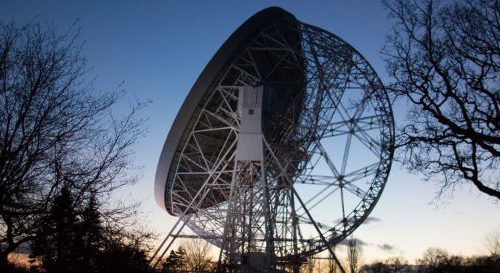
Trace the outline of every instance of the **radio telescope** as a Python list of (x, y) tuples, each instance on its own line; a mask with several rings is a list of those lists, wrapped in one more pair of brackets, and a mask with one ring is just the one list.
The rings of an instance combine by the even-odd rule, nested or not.
[[(170, 130), (158, 164), (155, 183), (155, 196), (158, 204), (178, 220), (154, 256), (157, 264), (177, 237), (200, 237), (220, 248), (219, 264), (227, 261), (239, 272), (282, 272), (286, 270), (296, 272), (307, 257), (326, 250), (338, 261), (332, 249), (354, 231), (368, 216), (379, 199), (389, 175), (394, 149), (394, 124), (390, 102), (383, 85), (371, 66), (352, 46), (330, 32), (298, 21), (293, 15), (280, 8), (272, 7), (258, 12), (235, 31), (217, 52), (200, 75), (183, 104)], [(180, 232), (187, 226), (197, 235), (184, 235)]]

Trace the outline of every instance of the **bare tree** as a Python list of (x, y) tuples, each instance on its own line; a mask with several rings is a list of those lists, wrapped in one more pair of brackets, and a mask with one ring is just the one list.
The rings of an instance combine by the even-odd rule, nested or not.
[(119, 118), (112, 114), (112, 108), (123, 95), (120, 91), (98, 92), (93, 89), (91, 83), (85, 81), (86, 71), (86, 61), (81, 55), (81, 42), (78, 29), (74, 27), (66, 34), (59, 35), (51, 28), (43, 27), (39, 24), (31, 24), (21, 27), (10, 24), (0, 26), (0, 268), (6, 264), (8, 255), (18, 247), (33, 239), (34, 231), (60, 190), (65, 187), (71, 190), (75, 197), (75, 204), (92, 194), (101, 198), (121, 186), (133, 183), (137, 180), (131, 160), (131, 146), (143, 132), (142, 121), (136, 118), (139, 105), (132, 106), (130, 111), (121, 114)]
[(369, 264), (363, 265), (360, 270), (360, 272), (365, 273), (390, 273), (391, 271), (391, 267), (385, 263), (381, 261), (376, 261)]
[(487, 250), (491, 256), (493, 256), (500, 257), (500, 232), (498, 231), (488, 234), (486, 237), (485, 243)]
[(391, 257), (385, 260), (385, 264), (391, 269), (387, 271), (389, 272), (392, 273), (401, 273), (409, 271), (407, 267), (408, 263), (403, 257)]
[(422, 257), (422, 258), (417, 260), (417, 264), (418, 264), (427, 268), (432, 272), (433, 272), (443, 267), (448, 264), (449, 256), (450, 256), (446, 250), (439, 248), (428, 248), (424, 253)]
[(327, 273), (337, 273), (338, 269), (338, 266), (333, 257), (330, 252), (329, 254), (328, 252), (327, 267)]
[(500, 200), (500, 179), (498, 171), (500, 162), (500, 2), (484, 0), (458, 1), (408, 0), (389, 0), (385, 2), (390, 15), (396, 21), (392, 32), (388, 37), (383, 51), (385, 55), (389, 74), (395, 80), (389, 87), (393, 94), (405, 98), (411, 107), (408, 124), (401, 128), (398, 140), (398, 146), (402, 152), (401, 161), (410, 169), (425, 174), (427, 178), (440, 178), (441, 184), (439, 194), (463, 182), (472, 183), (479, 191)]
[(361, 265), (361, 247), (357, 239), (355, 238), (351, 238), (348, 240), (347, 251), (347, 260), (350, 271), (350, 273), (358, 273), (360, 269)]
[(318, 269), (320, 262), (320, 260), (316, 258), (318, 257), (320, 257), (316, 255), (318, 254), (311, 256), (308, 257), (306, 262), (304, 263), (300, 269), (300, 272), (305, 273), (309, 273), (322, 272), (318, 270)]
[(196, 239), (187, 241), (183, 246), (186, 251), (186, 254), (188, 258), (186, 264), (187, 267), (190, 272), (208, 272), (212, 270), (213, 264), (211, 259), (209, 255), (211, 250), (211, 246), (207, 241), (199, 239)]

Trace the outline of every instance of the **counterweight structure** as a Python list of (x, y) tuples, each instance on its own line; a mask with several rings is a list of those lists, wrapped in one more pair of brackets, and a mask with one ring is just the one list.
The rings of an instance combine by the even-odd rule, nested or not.
[(155, 255), (153, 263), (157, 263), (187, 225), (198, 237), (205, 239), (221, 249), (220, 263), (228, 263), (239, 272), (264, 272), (297, 271), (308, 256), (327, 250), (335, 257), (332, 248), (349, 235), (366, 219), (378, 201), (389, 175), (394, 149), (394, 127), (391, 106), (383, 85), (371, 66), (352, 46), (333, 34), (319, 28), (300, 22), (291, 14), (279, 8), (268, 8), (248, 19), (222, 46), (201, 74), (185, 101), (169, 133), (158, 164), (155, 185), (155, 196), (159, 205), (179, 219)]

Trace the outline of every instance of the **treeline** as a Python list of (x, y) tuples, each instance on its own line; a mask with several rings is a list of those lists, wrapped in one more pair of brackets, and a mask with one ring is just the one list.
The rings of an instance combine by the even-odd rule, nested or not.
[[(402, 257), (393, 257), (383, 260), (376, 260), (373, 262), (359, 266), (361, 263), (357, 260), (357, 265), (353, 265), (353, 259), (348, 257), (342, 264), (347, 273), (496, 273), (500, 272), (500, 253), (492, 251), (499, 250), (500, 242), (496, 241), (494, 247), (489, 255), (469, 257), (449, 254), (447, 251), (439, 248), (430, 248), (425, 251), (421, 258), (417, 259), (412, 263)], [(164, 273), (191, 272), (206, 273), (216, 273), (216, 262), (209, 257), (209, 243), (201, 241), (195, 241), (182, 245), (176, 250), (172, 250), (169, 255), (159, 267), (158, 271)], [(309, 258), (307, 262), (303, 264), (300, 269), (300, 273), (340, 273), (340, 270), (333, 260), (320, 256), (314, 256)], [(229, 268), (221, 268), (223, 272), (234, 272)], [(357, 259), (362, 259), (360, 255)]]
[[(151, 234), (136, 230), (131, 231), (116, 218), (117, 222), (107, 222), (103, 216), (104, 210), (94, 196), (89, 196), (84, 203), (76, 203), (70, 190), (63, 188), (38, 227), (34, 232), (34, 239), (24, 248), (29, 252), (22, 264), (10, 265), (4, 270), (15, 272), (27, 272), (34, 273), (39, 272), (56, 273), (60, 272), (83, 273), (91, 272), (100, 273), (118, 273), (131, 272), (142, 273), (153, 272), (148, 263), (147, 254), (149, 249), (148, 244)], [(112, 214), (117, 215), (116, 211)]]
[(500, 272), (500, 255), (494, 254), (483, 256), (474, 256), (468, 257), (448, 254), (445, 250), (437, 248), (430, 248), (424, 253), (422, 258), (416, 260), (416, 264), (411, 264), (405, 259), (398, 257), (390, 258), (383, 261), (378, 261), (362, 266), (359, 273), (496, 273)]
[[(411, 262), (402, 257), (393, 257), (383, 260), (377, 259), (369, 263), (364, 262), (361, 245), (356, 243), (357, 239), (353, 238), (348, 239), (346, 246), (346, 257), (341, 262), (342, 266), (346, 273), (500, 273), (500, 233), (496, 232), (487, 235), (485, 242), (485, 249), (488, 253), (487, 255), (477, 256), (463, 256), (450, 254), (446, 250), (439, 248), (429, 248), (423, 253), (421, 257)], [(333, 259), (320, 253), (309, 258), (300, 268), (300, 273), (340, 273), (342, 272)]]

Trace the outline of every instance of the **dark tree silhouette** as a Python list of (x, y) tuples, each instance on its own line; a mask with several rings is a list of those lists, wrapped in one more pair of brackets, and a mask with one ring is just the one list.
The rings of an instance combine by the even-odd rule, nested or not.
[(130, 238), (124, 241), (109, 241), (105, 247), (105, 249), (99, 252), (99, 256), (97, 260), (97, 270), (89, 272), (102, 273), (151, 273), (156, 272), (151, 269), (148, 262), (147, 251), (142, 247), (144, 246), (143, 237), (136, 237), (137, 241), (130, 241)]
[(349, 268), (349, 272), (354, 273), (358, 273), (360, 269), (361, 265), (361, 247), (357, 239), (355, 238), (351, 238), (348, 240), (347, 249), (347, 260)]
[(187, 258), (188, 260), (186, 249), (185, 251), (184, 247), (180, 246), (177, 251), (173, 250), (171, 251), (169, 256), (166, 259), (162, 266), (161, 272), (166, 273), (173, 273), (187, 271)]
[(78, 229), (81, 237), (79, 238), (82, 243), (82, 248), (81, 252), (83, 264), (81, 270), (83, 272), (96, 272), (97, 268), (96, 264), (100, 253), (104, 234), (101, 217), (99, 211), (99, 206), (95, 194), (91, 194), (87, 203), (81, 215), (80, 225)]
[(377, 261), (363, 266), (360, 271), (362, 273), (495, 273), (500, 272), (500, 257), (491, 255), (492, 256), (477, 256), (467, 257), (451, 255), (445, 250), (437, 248), (428, 248), (423, 254), (422, 258), (416, 260), (416, 264), (411, 265), (400, 258), (390, 258), (383, 261)]
[(361, 267), (360, 272), (365, 273), (392, 273), (391, 268), (389, 265), (383, 262), (378, 261), (370, 264), (365, 265)]
[(164, 273), (173, 273), (178, 272), (179, 269), (182, 264), (182, 258), (175, 250), (171, 250), (170, 254), (162, 265), (162, 270), (160, 270)]
[(198, 239), (188, 241), (182, 245), (182, 249), (184, 249), (188, 258), (186, 261), (186, 265), (189, 271), (198, 272), (211, 272), (214, 266), (209, 256), (210, 248), (211, 250), (211, 245), (206, 240)]
[(43, 266), (47, 272), (80, 272), (80, 269), (83, 265), (82, 261), (83, 247), (77, 213), (71, 192), (64, 186), (60, 194), (56, 197), (47, 217), (44, 218), (36, 235), (36, 239), (32, 243), (33, 256), (39, 256), (42, 258)]
[[(326, 273), (337, 273), (338, 269), (338, 266), (333, 257), (330, 252), (329, 254), (328, 252), (328, 257), (326, 267)], [(334, 251), (336, 250), (334, 249), (333, 249)]]
[(418, 264), (424, 265), (428, 266), (432, 268), (436, 268), (440, 266), (440, 264), (445, 264), (447, 259), (449, 255), (447, 251), (443, 249), (439, 248), (428, 248), (423, 254), (422, 258), (417, 260)]
[(389, 267), (390, 270), (386, 271), (389, 273), (403, 273), (408, 271), (408, 264), (406, 260), (404, 258), (400, 257), (392, 257), (387, 259), (386, 258), (385, 262)]
[(91, 195), (86, 203), (81, 204), (74, 202), (72, 194), (64, 187), (56, 198), (48, 216), (43, 219), (44, 221), (32, 245), (32, 258), (42, 260), (41, 271), (49, 273), (69, 272), (74, 273), (109, 273), (114, 272), (121, 273), (132, 272), (139, 273), (152, 271), (148, 264), (147, 257), (148, 248), (147, 241), (151, 238), (151, 234), (138, 230), (130, 231), (122, 222), (116, 222), (108, 225), (103, 221), (102, 210), (96, 198)]
[(113, 107), (122, 96), (122, 91), (100, 92), (94, 90), (91, 83), (86, 82), (86, 60), (80, 55), (81, 43), (78, 29), (74, 27), (64, 35), (57, 35), (53, 29), (34, 24), (18, 27), (13, 24), (6, 25), (0, 24), (0, 269), (6, 265), (8, 255), (18, 247), (34, 239), (37, 226), (46, 216), (49, 208), (64, 186), (73, 193), (74, 202), (81, 204), (91, 191), (100, 196), (126, 184), (134, 183), (137, 179), (130, 158), (132, 145), (143, 132), (142, 121), (136, 118), (136, 112), (141, 105), (132, 106), (132, 110), (118, 118), (111, 114)]
[(447, 251), (439, 248), (428, 248), (424, 253), (422, 258), (417, 260), (417, 264), (421, 265), (421, 271), (430, 273), (451, 272), (460, 272), (461, 269), (465, 268), (464, 260), (462, 257), (449, 255)]
[(402, 153), (401, 161), (411, 170), (423, 173), (429, 178), (438, 178), (442, 182), (439, 194), (463, 182), (470, 182), (482, 192), (500, 200), (500, 178), (498, 172), (500, 157), (500, 2), (483, 0), (458, 1), (406, 0), (385, 1), (386, 6), (395, 22), (392, 33), (388, 37), (383, 51), (390, 76), (396, 80), (388, 87), (393, 93), (406, 99), (412, 109), (408, 112), (409, 122), (401, 130), (398, 140), (398, 147)]
[(496, 231), (489, 234), (487, 234), (485, 242), (486, 249), (488, 253), (492, 256), (500, 258), (500, 231)]

